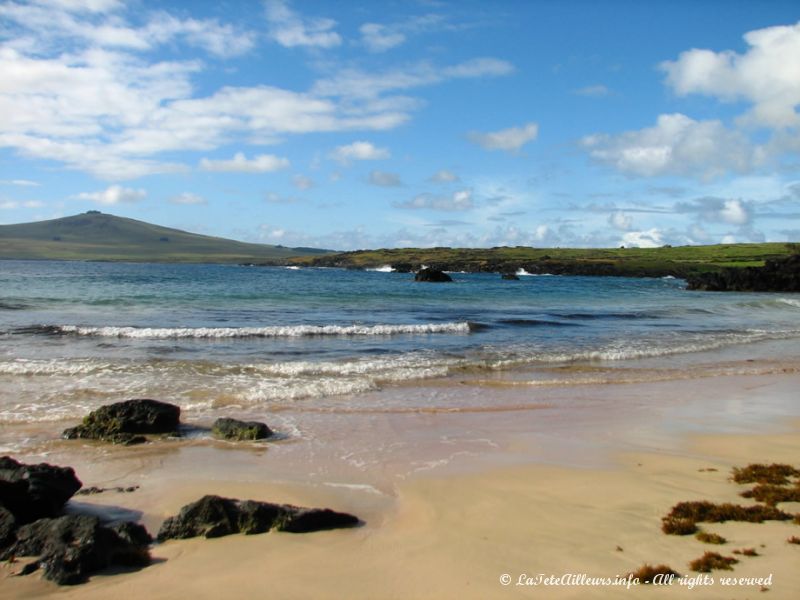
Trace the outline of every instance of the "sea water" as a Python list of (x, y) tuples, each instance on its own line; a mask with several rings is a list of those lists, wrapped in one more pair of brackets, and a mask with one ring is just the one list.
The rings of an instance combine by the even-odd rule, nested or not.
[[(463, 393), (466, 386), (526, 386), (535, 397), (536, 388), (654, 380), (744, 372), (754, 359), (763, 363), (800, 355), (800, 296), (788, 294), (705, 293), (686, 290), (683, 280), (556, 276), (524, 276), (518, 281), (501, 280), (498, 274), (454, 274), (452, 284), (415, 283), (408, 273), (307, 268), (29, 261), (0, 261), (0, 423), (6, 431), (5, 447), (15, 448), (14, 425), (76, 421), (99, 405), (134, 397), (149, 397), (179, 404), (189, 418), (201, 421), (228, 414), (264, 416), (300, 409), (314, 411), (464, 409), (492, 409), (493, 393)], [(398, 392), (424, 386), (438, 390), (426, 397)]]

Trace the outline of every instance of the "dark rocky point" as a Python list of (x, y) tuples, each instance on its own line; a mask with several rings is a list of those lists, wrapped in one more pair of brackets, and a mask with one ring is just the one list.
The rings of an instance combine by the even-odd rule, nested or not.
[(146, 438), (141, 434), (166, 434), (175, 433), (179, 426), (180, 408), (175, 405), (148, 399), (133, 399), (101, 407), (87, 415), (81, 424), (64, 431), (63, 436), (68, 439), (94, 439), (127, 445), (145, 442)]
[(35, 465), (21, 464), (10, 457), (0, 457), (0, 505), (12, 514), (17, 523), (21, 525), (45, 517), (53, 517), (61, 514), (64, 505), (83, 485), (77, 478), (72, 468), (55, 466), (44, 463)]
[(436, 269), (430, 268), (425, 268), (417, 272), (415, 276), (415, 281), (426, 282), (452, 282), (452, 278), (448, 274)]
[(178, 515), (165, 520), (158, 534), (158, 540), (181, 539), (203, 536), (207, 538), (219, 537), (237, 533), (252, 534), (263, 533), (272, 529), (295, 533), (302, 533), (330, 529), (356, 526), (360, 522), (358, 518), (346, 513), (340, 513), (327, 509), (310, 509), (287, 505), (247, 500), (243, 501), (210, 495), (183, 507)]
[(514, 280), (518, 281), (519, 277), (514, 273), (508, 272), (510, 273), (503, 273), (501, 277), (504, 280)]
[(687, 278), (687, 289), (691, 290), (712, 291), (743, 291), (766, 292), (800, 292), (800, 254), (795, 254), (784, 259), (767, 260), (763, 267), (727, 268), (717, 272), (704, 273)]
[(212, 427), (212, 434), (217, 437), (225, 440), (244, 441), (266, 439), (274, 434), (267, 425), (263, 423), (254, 421), (248, 422), (230, 418), (219, 418), (214, 423)]
[(71, 515), (52, 519), (41, 519), (19, 528), (15, 533), (16, 540), (2, 551), (0, 559), (7, 560), (15, 556), (38, 556), (37, 561), (24, 569), (23, 574), (27, 574), (39, 568), (43, 569), (44, 577), (61, 585), (72, 585), (82, 583), (93, 573), (113, 565), (141, 567), (150, 563), (149, 546), (151, 538), (143, 526), (128, 522), (108, 527), (101, 525), (97, 516)]

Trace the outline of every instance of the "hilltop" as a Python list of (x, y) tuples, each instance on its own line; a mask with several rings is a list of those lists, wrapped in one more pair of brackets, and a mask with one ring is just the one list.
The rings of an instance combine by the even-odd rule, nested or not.
[(291, 248), (262, 244), (255, 244), (197, 234), (95, 211), (52, 220), (0, 226), (0, 259), (99, 260), (145, 262), (191, 262), (234, 263), (253, 262), (283, 264), (291, 257), (323, 254), (328, 251), (309, 248)]

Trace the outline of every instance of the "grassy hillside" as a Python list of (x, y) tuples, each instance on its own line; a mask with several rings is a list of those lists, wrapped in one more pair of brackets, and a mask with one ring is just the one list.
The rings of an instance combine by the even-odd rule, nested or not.
[(533, 273), (642, 276), (659, 276), (670, 275), (682, 277), (729, 267), (762, 266), (767, 259), (785, 257), (800, 250), (798, 244), (772, 243), (646, 248), (581, 249), (516, 247), (503, 247), (487, 249), (465, 249), (451, 248), (371, 250), (332, 254), (321, 257), (303, 257), (291, 261), (297, 264), (354, 268), (374, 268), (389, 264), (400, 270), (417, 270), (422, 264), (449, 271), (488, 272), (512, 272), (521, 268)]
[(305, 255), (321, 254), (325, 251), (306, 248), (298, 249), (259, 244), (253, 244), (196, 234), (93, 211), (83, 214), (47, 221), (10, 225), (0, 225), (0, 259), (110, 260), (114, 261), (161, 262), (212, 262), (216, 263), (265, 262), (283, 263), (290, 257)]

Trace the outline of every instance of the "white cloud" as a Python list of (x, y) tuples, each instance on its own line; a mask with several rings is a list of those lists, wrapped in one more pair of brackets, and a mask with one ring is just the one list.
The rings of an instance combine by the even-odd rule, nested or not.
[(745, 202), (740, 199), (726, 199), (714, 197), (696, 198), (690, 202), (677, 203), (674, 210), (679, 213), (694, 213), (704, 221), (726, 223), (726, 224), (744, 226), (751, 223), (754, 217), (754, 212), (751, 203)]
[(470, 132), (469, 139), (473, 142), (488, 150), (499, 150), (511, 152), (516, 152), (520, 150), (522, 146), (531, 141), (536, 139), (538, 132), (538, 124), (534, 123), (529, 123), (520, 127), (514, 127), (494, 132), (483, 133), (477, 132)]
[(619, 211), (617, 211), (610, 214), (608, 218), (608, 223), (614, 228), (622, 231), (626, 231), (631, 229), (633, 225), (633, 220), (631, 216)]
[(127, 188), (117, 185), (113, 185), (102, 191), (81, 193), (74, 197), (80, 200), (86, 200), (103, 205), (114, 205), (124, 203), (134, 203), (144, 199), (147, 195), (146, 190)]
[(387, 26), (375, 23), (365, 23), (359, 28), (362, 36), (362, 42), (367, 48), (371, 52), (377, 53), (386, 51), (402, 44), (406, 41), (406, 36), (400, 32), (391, 30)]
[(8, 200), (0, 201), (0, 209), (4, 209), (9, 210), (21, 208), (40, 208), (46, 205), (42, 202), (37, 200), (22, 201)]
[(601, 134), (584, 137), (581, 143), (593, 159), (610, 165), (622, 173), (647, 177), (663, 175), (679, 175), (700, 177), (706, 179), (719, 176), (729, 171), (745, 172), (755, 164), (756, 158), (749, 142), (741, 133), (728, 130), (720, 121), (696, 121), (682, 114), (666, 114), (659, 116), (654, 127), (613, 135)]
[(123, 6), (120, 0), (35, 0), (31, 3), (72, 12), (79, 12), (102, 13), (111, 12), (119, 9)]
[(300, 46), (311, 47), (328, 48), (339, 46), (342, 41), (340, 35), (333, 30), (336, 26), (336, 21), (326, 18), (304, 18), (289, 8), (288, 3), (284, 0), (265, 0), (265, 6), (267, 19), (270, 25), (270, 37), (283, 46), (288, 48)]
[(337, 146), (331, 154), (331, 157), (343, 164), (348, 164), (354, 160), (376, 160), (387, 159), (391, 156), (388, 149), (374, 146), (372, 143), (364, 141), (357, 141), (347, 145)]
[(466, 211), (474, 208), (473, 193), (471, 189), (463, 189), (456, 192), (449, 196), (439, 196), (428, 194), (420, 194), (405, 202), (394, 204), (395, 208), (416, 210), (457, 211)]
[(658, 228), (653, 228), (645, 231), (632, 231), (624, 234), (621, 240), (621, 244), (627, 247), (650, 248), (659, 247), (664, 245), (663, 233)]
[(609, 95), (610, 91), (608, 87), (604, 85), (599, 84), (582, 87), (574, 91), (578, 95), (589, 97), (604, 97)]
[(244, 153), (237, 152), (232, 159), (226, 160), (214, 160), (203, 158), (200, 162), (200, 168), (205, 171), (222, 172), (261, 173), (275, 171), (288, 168), (291, 165), (288, 159), (272, 155), (265, 154), (256, 156), (252, 159), (247, 159)]
[(368, 181), (374, 185), (382, 187), (399, 187), (403, 185), (401, 180), (398, 174), (375, 170), (370, 173)]
[(26, 187), (37, 187), (41, 185), (40, 183), (34, 181), (23, 179), (13, 179), (11, 180), (0, 180), (0, 184), (5, 185), (10, 185)]
[(800, 22), (794, 25), (769, 27), (748, 32), (743, 36), (749, 47), (742, 55), (732, 51), (715, 52), (704, 49), (694, 49), (681, 53), (677, 60), (664, 62), (661, 67), (667, 74), (666, 83), (680, 96), (696, 93), (709, 95), (724, 101), (746, 100), (754, 105), (746, 116), (746, 121), (775, 128), (800, 126), (800, 116), (795, 109), (800, 102)]
[(188, 192), (184, 192), (168, 199), (170, 203), (180, 205), (206, 205), (208, 200), (196, 194)]
[(297, 188), (304, 191), (312, 188), (315, 186), (315, 182), (310, 178), (306, 176), (298, 174), (293, 177), (292, 180), (293, 185)]
[(442, 169), (438, 171), (431, 176), (428, 180), (434, 183), (450, 183), (459, 181), (459, 177), (454, 172), (447, 170)]

